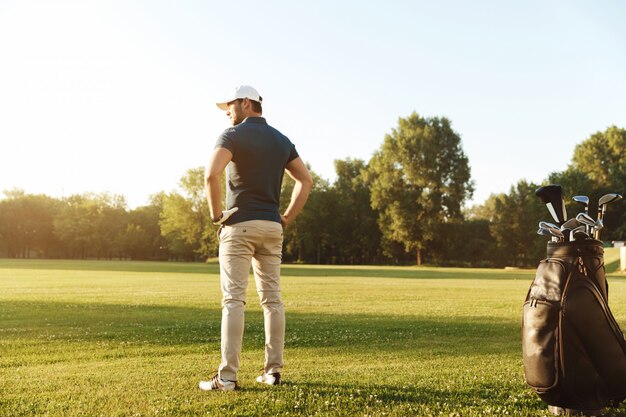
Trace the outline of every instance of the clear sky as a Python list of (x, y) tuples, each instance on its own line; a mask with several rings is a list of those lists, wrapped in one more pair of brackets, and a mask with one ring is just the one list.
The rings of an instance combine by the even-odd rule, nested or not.
[(149, 194), (173, 190), (187, 169), (206, 165), (217, 135), (228, 126), (228, 119), (213, 103), (238, 84), (252, 84), (264, 98), (264, 117), (293, 140), (303, 159), (322, 177), (334, 180), (334, 160), (350, 157), (368, 160), (397, 122), (414, 111), (425, 117), (444, 116), (451, 120), (469, 158), (476, 190), (472, 203), (482, 203), (491, 193), (506, 192), (521, 179), (538, 182), (569, 165), (575, 145), (611, 125), (626, 127), (626, 5), (622, 0), (566, 1), (537, 0), (519, 1), (292, 1), (56, 1), (0, 0), (0, 190), (17, 188), (58, 197), (91, 191), (126, 195), (130, 208), (147, 203)]

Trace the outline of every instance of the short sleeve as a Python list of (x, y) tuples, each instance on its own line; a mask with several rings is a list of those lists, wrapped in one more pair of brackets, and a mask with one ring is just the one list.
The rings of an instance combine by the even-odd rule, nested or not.
[(297, 151), (296, 150), (295, 145), (291, 144), (291, 149), (290, 154), (288, 160), (288, 162), (290, 162), (295, 159), (299, 157), (299, 155)]
[(228, 150), (233, 154), (234, 154), (234, 145), (233, 140), (230, 134), (230, 129), (227, 129), (219, 136), (216, 142), (214, 149), (220, 148), (224, 148)]

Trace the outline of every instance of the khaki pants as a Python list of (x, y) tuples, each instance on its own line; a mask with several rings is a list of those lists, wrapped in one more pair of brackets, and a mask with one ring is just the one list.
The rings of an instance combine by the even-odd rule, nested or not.
[(222, 361), (219, 367), (220, 378), (227, 380), (237, 380), (244, 329), (244, 311), (250, 266), (252, 265), (257, 290), (264, 313), (265, 343), (265, 356), (264, 373), (282, 372), (283, 361), (285, 325), (284, 308), (280, 293), (280, 269), (282, 254), (282, 243), (283, 237), (281, 223), (259, 220), (240, 222), (232, 226), (224, 226), (219, 233), (219, 256), (221, 285), (223, 297), (222, 302), (221, 345)]

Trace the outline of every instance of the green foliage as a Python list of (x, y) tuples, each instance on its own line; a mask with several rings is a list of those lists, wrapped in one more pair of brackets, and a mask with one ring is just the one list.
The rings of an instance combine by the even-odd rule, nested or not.
[[(328, 253), (330, 252), (334, 221), (333, 216), (336, 212), (335, 207), (336, 200), (332, 196), (332, 191), (328, 182), (312, 171), (309, 166), (314, 183), (305, 208), (292, 224), (284, 230), (284, 244), (286, 251), (286, 258), (301, 262), (328, 263)], [(281, 210), (285, 210), (291, 198), (291, 192), (286, 192), (293, 190), (294, 183), (291, 178), (285, 178), (281, 195), (282, 205)]]
[[(262, 415), (403, 416), (549, 416), (546, 407), (524, 381), (519, 333), (522, 300), (535, 272), (439, 268), (383, 267), (284, 266), (282, 280), (287, 317), (285, 385), (278, 387), (262, 387), (253, 382), (263, 361), (263, 313), (258, 305), (254, 285), (249, 286), (242, 363), (239, 380), (243, 390), (231, 393), (208, 393), (197, 390), (197, 381), (210, 377), (219, 363), (221, 310), (217, 267), (213, 264), (97, 261), (50, 261), (0, 260), (0, 327), (3, 331), (0, 361), (0, 416), (165, 415), (169, 416), (212, 415), (258, 416)], [(612, 310), (622, 328), (626, 325), (626, 280), (614, 276), (610, 278)], [(608, 416), (624, 415), (623, 406)]]
[[(284, 232), (284, 262), (331, 264), (405, 264), (415, 262), (414, 251), (428, 263), (436, 265), (493, 266), (516, 265), (534, 266), (544, 255), (546, 238), (535, 235), (537, 221), (552, 219), (533, 193), (537, 185), (521, 181), (504, 194), (492, 195), (482, 204), (463, 211), (463, 204), (473, 191), (468, 161), (461, 147), (461, 141), (446, 118), (424, 118), (414, 113), (400, 120), (368, 163), (350, 158), (335, 161), (336, 180), (331, 184), (311, 170), (315, 184), (302, 214)], [(129, 211), (122, 197), (105, 194), (86, 194), (60, 199), (28, 194), (18, 188), (3, 192), (7, 198), (0, 200), (0, 255), (5, 257), (170, 259), (175, 260), (205, 260), (217, 254), (216, 227), (210, 223), (204, 183), (204, 168), (191, 169), (180, 179), (180, 190), (154, 195), (149, 204)], [(551, 174), (545, 182), (563, 185), (567, 211), (572, 218), (582, 208), (570, 200), (573, 195), (582, 194), (591, 197), (590, 214), (595, 217), (598, 198), (609, 192), (626, 193), (626, 130), (611, 125), (605, 132), (597, 132), (576, 147), (571, 165), (564, 171)], [(609, 205), (605, 218), (604, 240), (626, 240), (626, 201)], [(283, 212), (289, 203), (294, 182), (286, 175), (282, 187), (280, 206)]]
[(502, 194), (495, 197), (495, 208), (490, 229), (497, 246), (495, 254), (500, 261), (511, 266), (535, 266), (538, 260), (544, 257), (546, 242), (545, 238), (536, 234), (538, 222), (545, 219), (546, 210), (544, 205), (540, 203), (534, 193), (538, 185), (522, 180), (511, 188), (509, 194)]
[(185, 195), (175, 192), (163, 196), (163, 204), (160, 216), (160, 223), (161, 231), (167, 242), (169, 251), (172, 255), (186, 260), (203, 259), (216, 255), (218, 243), (214, 227), (209, 218), (209, 210), (206, 198), (203, 167), (188, 170), (179, 183)]
[(582, 207), (570, 198), (576, 195), (587, 195), (590, 199), (590, 205), (597, 201), (603, 194), (603, 190), (597, 188), (597, 184), (584, 172), (570, 166), (565, 171), (553, 173), (549, 175), (547, 183), (561, 185), (563, 189), (564, 199), (567, 213), (572, 216), (581, 211)]
[[(314, 186), (302, 214), (284, 232), (284, 260), (311, 263), (367, 264), (382, 260), (379, 254), (380, 233), (376, 223), (376, 212), (371, 208), (369, 187), (362, 173), (366, 168), (364, 161), (347, 159), (335, 161), (337, 177), (332, 185), (311, 170), (314, 181)], [(283, 183), (281, 195), (281, 211), (285, 210), (289, 202), (294, 183), (290, 178), (286, 177)]]
[(490, 221), (482, 219), (469, 219), (464, 221), (443, 223), (437, 235), (438, 237), (433, 243), (430, 248), (431, 256), (430, 263), (437, 265), (448, 266), (481, 267), (490, 267), (500, 264), (500, 260), (496, 258), (496, 244), (490, 232)]
[(159, 218), (164, 206), (165, 197), (164, 193), (153, 196), (150, 204), (130, 211), (127, 210), (124, 198), (116, 195), (87, 193), (82, 195), (75, 195), (62, 199), (57, 199), (41, 195), (33, 195), (14, 191), (4, 193), (8, 197), (0, 202), (0, 255), (12, 258), (20, 257), (71, 258), (97, 258), (168, 259), (169, 253), (159, 226)]
[(9, 257), (29, 257), (32, 251), (38, 256), (54, 256), (58, 241), (54, 233), (53, 219), (59, 210), (59, 203), (50, 197), (39, 195), (27, 195), (22, 191), (6, 192), (7, 199), (0, 201), (0, 242)]
[(337, 210), (334, 215), (335, 227), (335, 234), (334, 255), (339, 263), (346, 264), (369, 264), (381, 259), (380, 247), (381, 233), (377, 223), (378, 213), (371, 207), (371, 196), (370, 185), (367, 181), (367, 167), (364, 161), (349, 158), (344, 160), (335, 160), (335, 170), (337, 175), (333, 188), (336, 199)]
[[(598, 208), (594, 205), (603, 194), (615, 192), (626, 197), (626, 130), (612, 125), (603, 132), (597, 132), (576, 146), (570, 167), (565, 172), (552, 174), (550, 180), (561, 184), (569, 195), (581, 194), (588, 195), (591, 201), (591, 210)], [(603, 240), (626, 240), (626, 202), (623, 200), (610, 206), (604, 218), (605, 228), (602, 234)], [(577, 213), (580, 208), (569, 204), (568, 211), (571, 206), (571, 213)]]
[(123, 196), (114, 196), (105, 193), (103, 194), (94, 194), (74, 195), (64, 200), (59, 213), (54, 220), (54, 233), (64, 243), (68, 256), (84, 258), (93, 257), (110, 259), (114, 256), (122, 257), (122, 243), (121, 236), (127, 225), (125, 202)]
[(391, 134), (387, 135), (380, 150), (375, 153), (369, 164), (368, 180), (371, 184), (371, 204), (379, 213), (379, 225), (383, 234), (387, 240), (402, 243), (406, 251), (417, 250), (419, 264), (419, 251), (425, 248), (437, 238), (436, 234), (442, 224), (462, 219), (462, 209), (464, 201), (472, 195), (473, 191), (468, 160), (462, 149), (460, 137), (452, 129), (447, 118), (424, 118), (413, 112), (408, 118), (399, 118), (398, 129), (393, 129)]
[(133, 210), (129, 214), (130, 220), (123, 238), (125, 252), (133, 259), (167, 259), (168, 255), (166, 249), (167, 243), (161, 232), (159, 225), (160, 214), (163, 210), (163, 202), (166, 197), (164, 193), (160, 196), (153, 196), (151, 205), (139, 207)]
[(589, 138), (576, 146), (572, 162), (573, 168), (585, 173), (598, 185), (609, 185), (616, 176), (620, 176), (626, 173), (623, 169), (626, 161), (626, 130), (611, 125), (605, 132), (597, 132)]

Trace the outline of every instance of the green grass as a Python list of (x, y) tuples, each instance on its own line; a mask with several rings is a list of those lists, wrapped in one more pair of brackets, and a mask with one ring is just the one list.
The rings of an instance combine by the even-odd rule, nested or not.
[[(285, 385), (278, 387), (257, 386), (253, 381), (263, 363), (262, 313), (250, 280), (242, 367), (239, 378), (243, 391), (224, 393), (201, 392), (197, 388), (198, 381), (211, 376), (219, 363), (220, 295), (218, 268), (215, 264), (129, 262), (0, 260), (0, 416), (54, 415), (65, 416), (225, 415), (252, 416), (290, 415), (421, 416), (548, 415), (545, 406), (524, 382), (520, 338), (521, 306), (535, 271), (439, 268), (283, 266), (283, 293), (287, 314)], [(621, 326), (626, 328), (626, 278), (622, 275), (610, 275), (612, 310)], [(626, 406), (611, 414), (626, 413)]]
[(606, 269), (607, 273), (626, 274), (626, 272), (620, 270), (620, 248), (610, 247), (612, 248), (604, 248), (604, 257)]

